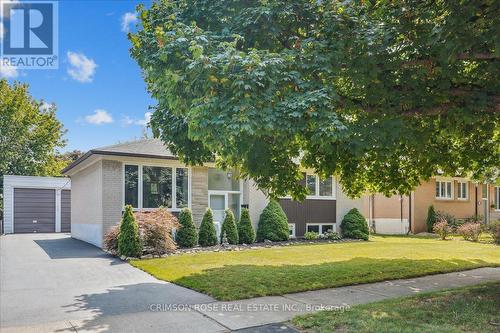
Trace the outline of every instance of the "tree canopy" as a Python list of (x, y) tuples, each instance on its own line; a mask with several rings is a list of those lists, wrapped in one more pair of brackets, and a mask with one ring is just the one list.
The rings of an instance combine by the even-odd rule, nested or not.
[(499, 52), (500, 2), (492, 0), (480, 1), (423, 0), (375, 1), (290, 0), (156, 0), (150, 8), (139, 7), (141, 28), (129, 37), (132, 44), (131, 53), (142, 69), (149, 91), (157, 101), (151, 123), (153, 131), (187, 164), (199, 164), (216, 158), (220, 166), (238, 168), (274, 197), (289, 194), (302, 199), (307, 191), (299, 183), (301, 166), (315, 169), (321, 175), (334, 174), (340, 177), (347, 195), (357, 196), (366, 191), (390, 194), (409, 192), (422, 181), (440, 172), (452, 175), (459, 173), (481, 179), (492, 174), (500, 164)]
[[(58, 175), (71, 157), (59, 156), (56, 150), (64, 146), (65, 142), (63, 138), (65, 131), (62, 125), (56, 117), (55, 105), (48, 105), (41, 101), (37, 101), (29, 94), (27, 85), (16, 83), (9, 85), (6, 80), (0, 80), (0, 175), (10, 174), (21, 175), (40, 175), (45, 176)], [(4, 183), (0, 181), (0, 190)]]

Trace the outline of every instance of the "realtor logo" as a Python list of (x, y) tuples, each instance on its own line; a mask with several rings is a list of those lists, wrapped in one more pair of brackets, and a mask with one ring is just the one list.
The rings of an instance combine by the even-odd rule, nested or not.
[(0, 39), (2, 44), (1, 51), (0, 66), (10, 66), (22, 69), (58, 69), (58, 41), (57, 2), (47, 1), (40, 1), (6, 2), (1, 0), (1, 14), (3, 29), (3, 35)]

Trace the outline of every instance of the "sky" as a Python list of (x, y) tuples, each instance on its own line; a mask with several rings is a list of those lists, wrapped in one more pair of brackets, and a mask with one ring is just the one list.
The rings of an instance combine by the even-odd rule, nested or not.
[(136, 30), (137, 17), (135, 11), (136, 6), (141, 3), (148, 7), (151, 1), (139, 1), (117, 0), (111, 1), (89, 0), (84, 1), (72, 0), (59, 1), (59, 48), (59, 68), (55, 70), (21, 69), (0, 67), (0, 76), (6, 78), (11, 82), (15, 80), (29, 84), (29, 90), (34, 98), (55, 104), (57, 108), (57, 117), (63, 124), (67, 132), (65, 136), (68, 145), (60, 151), (68, 151), (76, 149), (83, 151), (134, 139), (140, 137), (150, 112), (149, 106), (156, 104), (148, 93), (138, 65), (129, 55), (130, 42), (127, 38), (127, 32)]

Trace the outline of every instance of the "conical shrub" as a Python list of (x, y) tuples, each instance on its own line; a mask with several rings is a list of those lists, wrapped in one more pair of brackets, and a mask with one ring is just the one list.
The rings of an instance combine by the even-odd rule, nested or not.
[(138, 257), (141, 255), (142, 249), (141, 243), (139, 238), (138, 225), (133, 214), (133, 209), (131, 205), (126, 205), (125, 208), (120, 226), (120, 232), (118, 240), (118, 250), (119, 254), (128, 257)]
[(255, 233), (252, 224), (248, 209), (244, 208), (241, 213), (241, 216), (240, 221), (238, 224), (238, 229), (239, 243), (242, 244), (250, 244), (254, 242), (255, 240)]
[(261, 214), (259, 220), (257, 232), (257, 239), (260, 243), (265, 240), (276, 241), (285, 241), (289, 239), (289, 235), (288, 220), (286, 215), (280, 205), (277, 201), (271, 200)]
[(235, 220), (234, 215), (231, 209), (226, 209), (225, 212), (225, 217), (222, 225), (221, 232), (221, 244), (222, 242), (222, 238), (225, 232), (229, 245), (230, 244), (238, 244), (238, 232)]
[(179, 222), (180, 226), (179, 230), (177, 230), (175, 238), (178, 246), (186, 248), (190, 248), (196, 246), (197, 242), (198, 242), (196, 228), (193, 222), (192, 214), (190, 208), (183, 208), (179, 215)]
[(202, 220), (199, 230), (199, 235), (198, 240), (200, 246), (212, 246), (217, 244), (217, 235), (214, 223), (213, 222), (213, 215), (212, 211), (209, 207), (205, 213)]

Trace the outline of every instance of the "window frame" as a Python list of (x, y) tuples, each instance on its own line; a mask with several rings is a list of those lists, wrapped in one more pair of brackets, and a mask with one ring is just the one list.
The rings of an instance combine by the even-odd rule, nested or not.
[[(454, 181), (452, 180), (448, 180), (436, 179), (435, 181), (436, 183), (436, 187), (435, 185), (434, 192), (435, 192), (438, 185), (439, 183), (439, 196), (436, 195), (436, 192), (435, 195), (435, 199), (438, 200), (446, 200), (451, 201), (449, 200), (454, 200)], [(445, 197), (441, 196), (441, 192), (442, 184), (445, 184)], [(447, 184), (450, 183), (451, 185), (450, 191), (448, 191), (448, 187)], [(446, 196), (448, 194), (451, 196)]]
[[(138, 207), (133, 207), (134, 211), (144, 210), (147, 211), (153, 211), (159, 208), (143, 207), (143, 167), (163, 167), (172, 169), (172, 207), (165, 207), (168, 211), (175, 212), (180, 212), (183, 208), (187, 208), (191, 209), (192, 185), (192, 168), (187, 166), (177, 165), (169, 165), (167, 164), (150, 162), (146, 163), (141, 163), (130, 161), (122, 161), (122, 207), (125, 207), (125, 166), (138, 166)], [(181, 208), (177, 208), (177, 189), (176, 187), (177, 169), (187, 169), (188, 181), (188, 202), (187, 206)]]
[[(469, 182), (467, 181), (457, 181), (457, 200), (465, 201), (469, 200)], [(465, 185), (465, 197), (463, 197), (462, 188), (463, 185)]]
[(324, 234), (328, 229), (327, 230), (323, 230), (323, 226), (327, 225), (328, 226), (333, 226), (333, 232), (337, 232), (337, 228), (336, 223), (330, 222), (332, 223), (306, 223), (306, 226), (305, 231), (308, 232), (308, 226), (319, 226), (319, 230), (320, 230), (319, 234)]
[(329, 200), (336, 200), (336, 179), (333, 175), (329, 176), (332, 180), (332, 193), (329, 195), (325, 196), (321, 196), (320, 193), (320, 179), (319, 175), (311, 173), (306, 173), (306, 189), (307, 187), (307, 177), (310, 176), (314, 176), (315, 178), (315, 194), (313, 195), (308, 195), (307, 194), (306, 199), (310, 199)]

